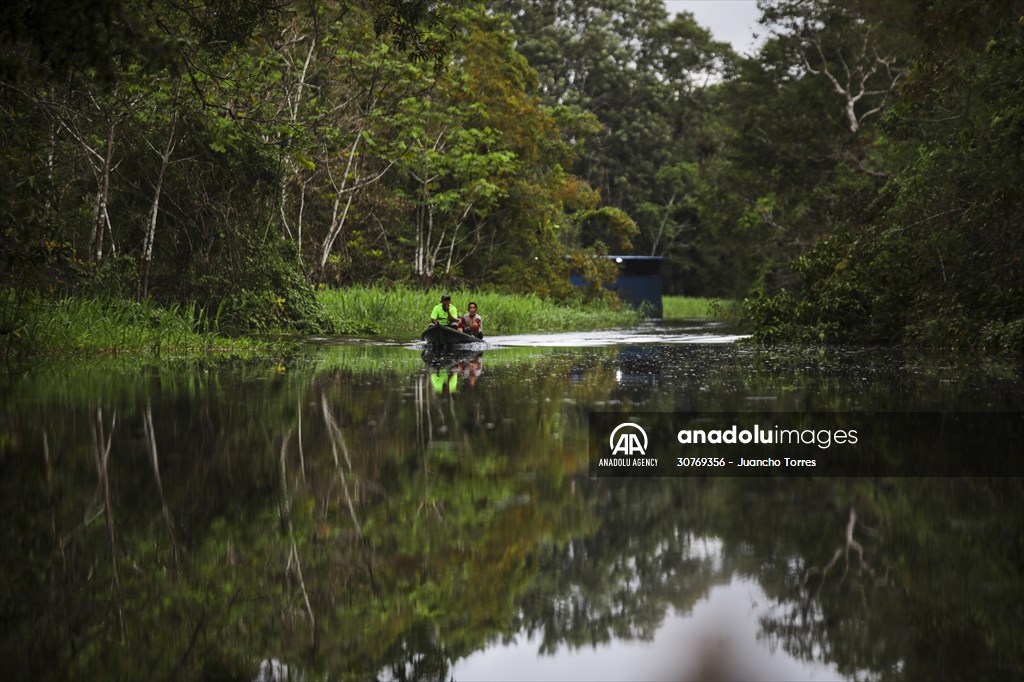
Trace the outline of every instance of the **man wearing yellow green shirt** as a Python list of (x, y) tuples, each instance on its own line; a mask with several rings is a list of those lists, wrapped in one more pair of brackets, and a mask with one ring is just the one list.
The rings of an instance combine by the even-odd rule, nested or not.
[(441, 301), (439, 305), (435, 306), (431, 313), (431, 324), (436, 325), (453, 326), (457, 324), (458, 320), (458, 316), (457, 309), (451, 303), (451, 296), (446, 294), (441, 297)]

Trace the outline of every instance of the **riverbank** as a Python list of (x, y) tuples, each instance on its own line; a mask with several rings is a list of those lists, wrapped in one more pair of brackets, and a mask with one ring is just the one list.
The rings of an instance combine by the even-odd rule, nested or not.
[(159, 356), (217, 355), (234, 356), (254, 356), (270, 354), (280, 349), (281, 342), (248, 336), (230, 336), (219, 333), (216, 322), (205, 309), (193, 304), (161, 307), (149, 300), (140, 302), (122, 299), (78, 298), (66, 297), (52, 301), (38, 296), (14, 296), (9, 293), (0, 298), (0, 359), (7, 360), (17, 357), (58, 358), (133, 354)]
[[(190, 356), (196, 355), (255, 356), (281, 353), (294, 343), (294, 329), (272, 329), (267, 333), (225, 331), (217, 314), (194, 303), (164, 307), (148, 300), (63, 297), (53, 300), (34, 295), (14, 295), (9, 292), (0, 298), (0, 359), (36, 357), (49, 358), (112, 355)], [(323, 290), (316, 293), (322, 325), (333, 335), (385, 335), (392, 338), (416, 338), (426, 325), (432, 308), (440, 300), (441, 290), (416, 290), (400, 286), (387, 288), (378, 286)], [(555, 304), (530, 295), (452, 291), (453, 301), (461, 314), (471, 299), (478, 303), (488, 333), (506, 334), (551, 331), (580, 331), (630, 326), (642, 318), (628, 307), (603, 302)]]
[[(84, 357), (106, 355), (190, 356), (195, 355), (255, 356), (282, 353), (295, 341), (293, 329), (270, 330), (277, 335), (225, 332), (216, 314), (194, 303), (162, 307), (151, 301), (66, 297), (52, 301), (38, 296), (16, 297), (9, 294), (0, 299), (0, 357)], [(450, 293), (460, 315), (471, 300), (477, 303), (488, 335), (591, 331), (613, 328), (627, 328), (639, 322), (643, 316), (617, 301), (554, 303), (535, 296), (488, 292), (418, 290), (403, 286), (324, 289), (315, 294), (323, 322), (333, 335), (381, 336), (414, 340), (427, 324), (429, 313), (443, 293)], [(665, 297), (665, 318), (726, 318), (737, 314), (735, 302), (707, 298)]]
[(479, 312), (484, 321), (484, 334), (514, 334), (538, 332), (581, 331), (618, 327), (627, 327), (637, 323), (643, 317), (622, 303), (600, 301), (561, 303), (548, 301), (531, 294), (526, 295), (476, 291), (431, 289), (424, 291), (401, 286), (358, 286), (344, 289), (326, 289), (318, 292), (318, 298), (338, 334), (369, 335), (384, 335), (397, 338), (416, 338), (428, 324), (430, 312), (444, 293), (450, 294), (458, 314), (464, 314), (470, 301), (477, 303)]

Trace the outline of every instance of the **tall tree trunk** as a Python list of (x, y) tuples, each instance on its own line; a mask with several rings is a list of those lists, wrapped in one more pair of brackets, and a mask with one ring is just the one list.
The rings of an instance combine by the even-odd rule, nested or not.
[(56, 120), (52, 120), (51, 122), (47, 147), (46, 166), (46, 183), (44, 204), (46, 217), (48, 221), (53, 219), (54, 215), (54, 175), (58, 125)]
[[(290, 181), (296, 172), (296, 166), (288, 153), (291, 141), (289, 135), (282, 140), (282, 163), (284, 167), (279, 183), (279, 213), (284, 234), (291, 238), (295, 238), (287, 219), (287, 188)], [(309, 47), (295, 90), (294, 98), (289, 93), (288, 112), (289, 120), (293, 128), (296, 126), (307, 75), (317, 44), (317, 37), (310, 39)], [(300, 263), (302, 258), (301, 251), (301, 206), (300, 208), (298, 234), (298, 248)]]
[(143, 267), (140, 284), (139, 299), (144, 299), (148, 294), (149, 277), (152, 263), (157, 221), (163, 182), (169, 162), (175, 146), (175, 140), (177, 116), (176, 111), (172, 116), (167, 142), (161, 156), (161, 163), (154, 191), (154, 196), (149, 215), (148, 227), (143, 248)]
[(104, 234), (107, 228), (107, 208), (115, 132), (115, 124), (112, 120), (109, 125), (96, 202), (91, 240), (91, 259), (97, 265), (101, 264), (103, 259)]
[(664, 234), (671, 212), (674, 206), (678, 191), (674, 190), (671, 197), (665, 207), (665, 211), (660, 222), (657, 233), (652, 240), (651, 256), (658, 256), (658, 247)]
[[(349, 152), (344, 175), (340, 187), (336, 187), (336, 193), (331, 222), (328, 233), (323, 242), (318, 263), (318, 278), (321, 277), (334, 244), (344, 226), (354, 193), (354, 188), (348, 188), (349, 180), (357, 154), (359, 143), (362, 137), (363, 126), (360, 127), (356, 134)], [(350, 192), (340, 217), (338, 213), (343, 193), (346, 193), (346, 188)]]
[(425, 179), (421, 183), (421, 199), (417, 208), (417, 231), (416, 254), (416, 272), (425, 283), (429, 272), (427, 262), (429, 250), (430, 229), (429, 220), (429, 207), (427, 203), (427, 183)]
[[(471, 202), (466, 206), (461, 215), (452, 227), (452, 234), (448, 251), (448, 255), (445, 267), (445, 275), (449, 276), (451, 273), (454, 251), (461, 226), (465, 223), (469, 215), (475, 205)], [(465, 255), (457, 261), (460, 263), (465, 260), (468, 255)], [(477, 249), (474, 247), (470, 249), (470, 254)], [(468, 241), (468, 234), (462, 241)]]

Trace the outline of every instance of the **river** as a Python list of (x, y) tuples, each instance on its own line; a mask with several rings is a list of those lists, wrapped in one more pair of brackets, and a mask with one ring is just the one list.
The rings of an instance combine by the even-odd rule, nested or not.
[[(404, 340), (316, 339), (288, 357), (226, 361), (105, 359), (44, 364), (5, 378), (0, 417), (2, 533), (2, 650), (6, 679), (471, 680), (656, 680), (1005, 679), (1024, 676), (1024, 492), (1019, 448), (1006, 448), (1007, 475), (958, 477), (911, 473), (849, 477), (823, 475), (594, 477), (588, 430), (592, 413), (864, 414), (963, 413), (994, 415), (995, 428), (1019, 434), (1024, 388), (1021, 365), (1013, 361), (955, 358), (881, 348), (753, 349), (720, 323), (686, 322), (612, 332), (495, 337), (468, 353), (437, 358)], [(928, 454), (937, 462), (965, 456), (938, 448)]]

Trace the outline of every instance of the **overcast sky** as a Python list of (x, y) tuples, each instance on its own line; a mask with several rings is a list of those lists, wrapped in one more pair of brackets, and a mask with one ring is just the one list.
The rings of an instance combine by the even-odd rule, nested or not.
[(716, 40), (732, 43), (735, 51), (740, 54), (748, 54), (754, 52), (759, 41), (753, 37), (755, 32), (760, 33), (757, 21), (759, 14), (756, 5), (756, 0), (664, 0), (667, 11), (671, 16), (680, 11), (687, 11), (693, 14), (698, 24), (710, 30)]

